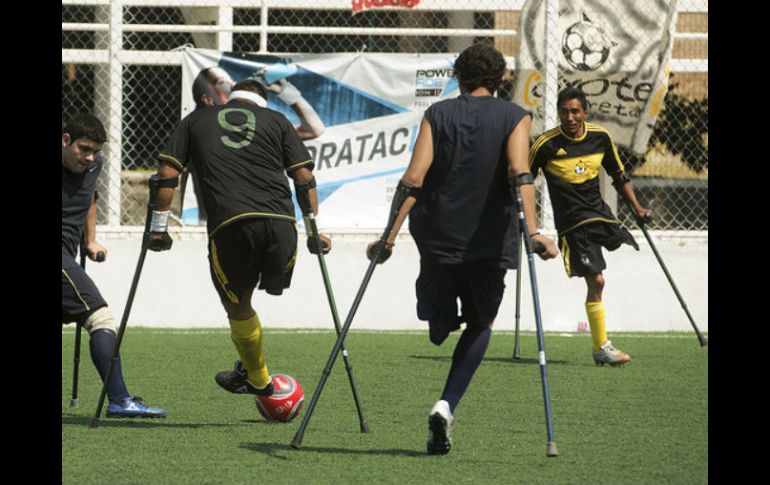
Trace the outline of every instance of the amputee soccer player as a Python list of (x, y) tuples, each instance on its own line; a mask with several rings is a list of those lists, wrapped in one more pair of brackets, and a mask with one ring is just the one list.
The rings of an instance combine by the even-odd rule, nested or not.
[[(397, 188), (396, 198), (402, 191), (405, 197), (395, 224), (387, 240), (381, 263), (390, 256), (396, 236), (406, 216), (410, 215), (409, 229), (420, 253), (420, 271), (416, 284), (418, 318), (428, 321), (430, 342), (438, 346), (465, 321), (466, 326), (454, 350), (451, 365), (440, 400), (435, 403), (428, 416), (429, 433), (427, 448), (428, 454), (447, 454), (451, 447), (450, 435), (455, 409), (468, 387), (487, 350), (493, 324), (503, 297), (505, 270), (517, 268), (519, 226), (508, 177), (519, 177), (526, 220), (531, 236), (547, 248), (540, 258), (549, 259), (559, 254), (554, 241), (538, 233), (536, 229), (534, 190), (527, 164), (531, 123), (530, 113), (519, 106), (493, 96), (501, 84), (506, 65), (501, 53), (487, 44), (475, 44), (461, 53), (453, 66), (462, 94), (457, 98), (436, 103), (425, 112), (410, 163)], [(367, 250), (368, 258), (374, 258), (375, 242)], [(457, 298), (462, 305), (458, 315)]]
[[(100, 251), (107, 255), (107, 249), (95, 240), (96, 214), (96, 196), (95, 185), (103, 165), (103, 161), (99, 153), (107, 138), (103, 124), (91, 114), (79, 114), (70, 119), (63, 128), (62, 137), (62, 324), (74, 322), (83, 326), (89, 334), (89, 344), (92, 361), (103, 381), (108, 373), (113, 350), (117, 340), (117, 325), (106, 303), (95, 284), (75, 260), (80, 241), (85, 231), (87, 256), (97, 262), (96, 256)], [(123, 377), (120, 355), (118, 354), (111, 378), (106, 387), (109, 401), (106, 416), (111, 417), (165, 417), (168, 413), (164, 409), (148, 406), (139, 398), (129, 394)]]
[[(286, 173), (293, 179), (295, 186), (308, 190), (313, 213), (318, 211), (312, 159), (293, 127), (283, 114), (267, 109), (264, 90), (257, 80), (247, 78), (236, 83), (225, 105), (207, 107), (195, 110), (180, 122), (159, 157), (161, 164), (158, 174), (161, 179), (175, 179), (188, 164), (193, 164), (201, 184), (201, 193), (208, 217), (207, 222), (210, 275), (228, 317), (232, 340), (239, 356), (233, 371), (220, 372), (215, 377), (216, 382), (227, 391), (240, 394), (254, 394), (259, 398), (273, 394), (273, 386), (264, 357), (261, 321), (250, 303), (256, 286), (272, 295), (280, 295), (290, 285), (297, 253), (297, 236), (291, 192)], [(168, 249), (172, 243), (167, 231), (169, 209), (174, 193), (173, 187), (158, 188), (152, 217), (150, 249), (157, 251)], [(331, 249), (331, 240), (322, 235), (324, 254)], [(313, 254), (318, 250), (309, 238), (308, 247)]]
[(584, 92), (570, 86), (559, 93), (557, 99), (560, 126), (543, 133), (532, 145), (529, 156), (530, 170), (536, 176), (541, 168), (547, 181), (562, 256), (568, 277), (583, 277), (587, 286), (585, 309), (589, 322), (593, 345), (593, 358), (596, 364), (622, 365), (630, 360), (630, 356), (614, 347), (607, 335), (602, 291), (605, 285), (603, 271), (606, 267), (601, 247), (613, 252), (624, 243), (640, 249), (633, 237), (621, 224), (601, 197), (599, 182), (600, 167), (612, 178), (614, 187), (630, 201), (638, 216), (648, 222), (652, 220), (653, 213), (639, 204), (619, 156), (612, 137), (608, 131), (599, 125), (587, 123), (588, 105)]

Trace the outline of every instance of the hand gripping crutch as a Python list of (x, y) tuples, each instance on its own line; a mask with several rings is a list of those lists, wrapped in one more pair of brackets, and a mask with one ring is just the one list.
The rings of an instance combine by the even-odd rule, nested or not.
[[(322, 249), (323, 245), (320, 239), (320, 235), (318, 231), (314, 213), (311, 205), (307, 186), (295, 185), (297, 198), (300, 206), (302, 208), (307, 232), (309, 237), (315, 242), (317, 255), (325, 288), (337, 335), (339, 337), (341, 329), (338, 313)], [(347, 350), (342, 344), (340, 347), (345, 365), (359, 418), (361, 432), (365, 433), (369, 431), (364, 414), (363, 409), (355, 382)]]
[(408, 191), (400, 183), (394, 195), (390, 211), (389, 219), (385, 229), (375, 246), (373, 256), (345, 321), (344, 325), (327, 362), (318, 385), (315, 390), (301, 424), (291, 443), (292, 448), (299, 449), (308, 423), (334, 364), (337, 356), (341, 349), (344, 341), (367, 286), (383, 252), (387, 238), (393, 228), (402, 204), (408, 195)]
[(514, 189), (520, 229), (527, 254), (529, 273), (532, 290), (537, 333), (537, 338), (539, 354), (539, 362), (544, 402), (547, 432), (547, 456), (552, 457), (559, 456), (553, 436), (553, 431), (549, 388), (545, 352), (545, 348), (538, 290), (535, 270), (534, 251), (534, 245), (530, 239), (529, 232), (525, 217), (518, 176), (514, 175), (508, 180)]
[(646, 224), (644, 220), (638, 216), (631, 203), (624, 195), (621, 198), (625, 201), (631, 213), (634, 217), (639, 227), (642, 231), (661, 267), (673, 290), (688, 318), (690, 323), (694, 330), (699, 341), (701, 347), (706, 346), (708, 342), (707, 338), (702, 335), (689, 311), (687, 306), (672, 278), (657, 249), (646, 228)]
[(97, 428), (100, 423), (100, 417), (106, 396), (108, 383), (112, 376), (124, 333), (139, 281), (149, 245), (150, 239), (150, 228), (152, 217), (153, 205), (158, 188), (162, 186), (167, 187), (172, 187), (176, 186), (176, 179), (160, 179), (156, 174), (149, 179), (150, 194), (142, 243), (139, 257), (131, 285), (118, 332), (116, 342), (112, 354), (109, 369), (103, 381), (102, 389), (96, 410), (90, 424), (90, 428)]

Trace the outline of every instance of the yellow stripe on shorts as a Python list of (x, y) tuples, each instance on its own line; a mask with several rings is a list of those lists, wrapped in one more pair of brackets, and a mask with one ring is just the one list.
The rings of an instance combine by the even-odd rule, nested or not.
[(571, 272), (570, 261), (570, 249), (567, 240), (566, 236), (562, 236), (561, 252), (562, 254), (566, 272), (568, 277), (572, 276)]
[(227, 288), (228, 279), (224, 273), (221, 267), (218, 257), (218, 253), (215, 241), (211, 240), (211, 252), (213, 268), (221, 287), (227, 294), (229, 298), (232, 303), (239, 304), (239, 297)]

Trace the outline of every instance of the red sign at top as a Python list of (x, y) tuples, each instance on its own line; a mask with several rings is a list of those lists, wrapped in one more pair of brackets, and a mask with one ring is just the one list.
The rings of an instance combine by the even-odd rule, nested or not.
[(352, 0), (352, 10), (354, 14), (366, 10), (384, 7), (395, 7), (408, 8), (408, 9), (416, 7), (420, 2), (420, 0)]

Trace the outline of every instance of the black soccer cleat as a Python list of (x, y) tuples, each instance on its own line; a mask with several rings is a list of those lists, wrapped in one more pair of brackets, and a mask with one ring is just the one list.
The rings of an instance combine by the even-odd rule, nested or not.
[(225, 371), (216, 373), (215, 380), (218, 385), (229, 392), (237, 394), (252, 394), (260, 396), (269, 396), (273, 394), (274, 390), (274, 386), (272, 380), (263, 388), (259, 388), (250, 383), (247, 378), (247, 371), (242, 365), (240, 360), (235, 362), (233, 371)]

